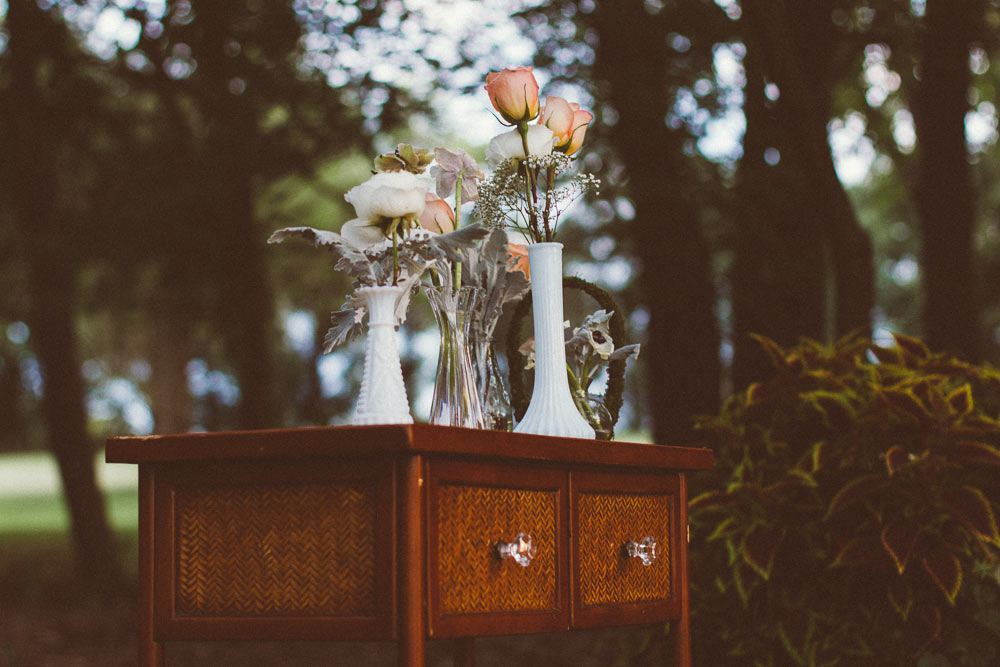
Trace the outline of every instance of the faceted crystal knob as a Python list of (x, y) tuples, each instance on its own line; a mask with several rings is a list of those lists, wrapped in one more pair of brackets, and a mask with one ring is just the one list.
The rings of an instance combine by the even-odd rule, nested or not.
[(501, 559), (512, 558), (519, 566), (526, 567), (529, 565), (536, 554), (537, 548), (534, 544), (530, 535), (522, 532), (517, 534), (512, 542), (498, 542), (496, 546), (497, 552)]
[(644, 566), (650, 566), (656, 558), (657, 543), (653, 537), (647, 536), (638, 542), (632, 541), (627, 542), (625, 546), (626, 553), (630, 557), (636, 557), (640, 559)]

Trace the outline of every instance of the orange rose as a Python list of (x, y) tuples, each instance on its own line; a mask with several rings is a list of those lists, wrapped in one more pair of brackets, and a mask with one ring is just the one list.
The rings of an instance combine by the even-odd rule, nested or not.
[(527, 245), (511, 243), (509, 243), (507, 253), (507, 263), (508, 271), (520, 271), (524, 274), (526, 278), (530, 279), (530, 268)]
[(571, 155), (578, 151), (583, 143), (587, 127), (593, 119), (593, 115), (588, 111), (580, 109), (578, 104), (568, 102), (563, 98), (552, 96), (547, 96), (538, 122), (553, 131), (554, 138), (553, 149)]
[(491, 72), (487, 75), (485, 88), (493, 106), (507, 122), (515, 125), (529, 121), (537, 117), (539, 112), (539, 87), (532, 72), (532, 67), (505, 68), (500, 72)]
[(455, 214), (450, 205), (444, 200), (431, 193), (427, 193), (425, 197), (425, 205), (419, 219), (420, 226), (424, 229), (436, 233), (448, 233), (454, 230), (455, 224)]

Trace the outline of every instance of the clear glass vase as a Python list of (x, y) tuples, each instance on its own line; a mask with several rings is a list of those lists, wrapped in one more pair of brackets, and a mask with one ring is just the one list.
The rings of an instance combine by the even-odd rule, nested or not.
[(484, 429), (484, 419), (474, 370), (470, 354), (469, 336), (470, 318), (476, 293), (474, 287), (462, 287), (457, 290), (447, 287), (430, 287), (425, 290), (440, 333), (440, 348), (429, 422), (435, 424)]
[(470, 347), (476, 379), (476, 384), (484, 419), (484, 425), (486, 429), (509, 431), (513, 425), (513, 414), (509, 390), (507, 388), (504, 374), (499, 364), (492, 337), (473, 333)]

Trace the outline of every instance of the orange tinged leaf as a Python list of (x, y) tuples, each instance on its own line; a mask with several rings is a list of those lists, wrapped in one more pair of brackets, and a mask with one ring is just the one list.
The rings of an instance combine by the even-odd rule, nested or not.
[(885, 481), (881, 475), (869, 474), (857, 478), (848, 483), (836, 493), (831, 501), (826, 514), (826, 518), (843, 509), (866, 499), (883, 486)]
[(988, 500), (980, 490), (971, 486), (962, 487), (948, 490), (944, 495), (944, 501), (956, 519), (978, 538), (983, 541), (992, 543), (1000, 546), (1000, 530), (991, 506)]
[(948, 451), (948, 457), (953, 461), (965, 463), (983, 464), (996, 466), (1000, 466), (1000, 449), (985, 443), (970, 441), (960, 441), (953, 444)]
[(880, 347), (876, 345), (872, 345), (868, 348), (872, 354), (880, 363), (887, 364), (902, 364), (902, 357), (897, 349), (887, 348)]
[(887, 470), (890, 476), (894, 475), (898, 470), (909, 462), (909, 455), (903, 446), (899, 445), (893, 445), (885, 454), (885, 459)]
[(903, 351), (904, 356), (919, 360), (925, 360), (931, 356), (930, 350), (923, 342), (916, 338), (897, 333), (892, 334), (897, 346)]
[(920, 531), (919, 527), (911, 523), (903, 521), (886, 523), (881, 533), (881, 544), (892, 560), (899, 574), (904, 572)]
[(960, 418), (965, 416), (971, 412), (973, 408), (973, 398), (971, 388), (968, 383), (950, 393), (946, 399), (952, 411), (954, 416)]
[(930, 578), (946, 597), (950, 604), (954, 604), (962, 583), (962, 572), (961, 563), (955, 555), (945, 550), (939, 550), (922, 558), (923, 565)]

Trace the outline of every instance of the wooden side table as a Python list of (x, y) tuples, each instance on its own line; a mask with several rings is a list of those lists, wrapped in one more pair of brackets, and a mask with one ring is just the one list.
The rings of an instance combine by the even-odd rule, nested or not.
[[(164, 643), (174, 640), (396, 640), (401, 667), (423, 667), (426, 638), (466, 638), (672, 621), (677, 665), (690, 665), (685, 471), (711, 468), (711, 450), (618, 442), (600, 442), (416, 424), (114, 438), (107, 443), (106, 461), (139, 465), (140, 665), (158, 667), (164, 664)], [(460, 643), (458, 662), (473, 664), (472, 639)]]

